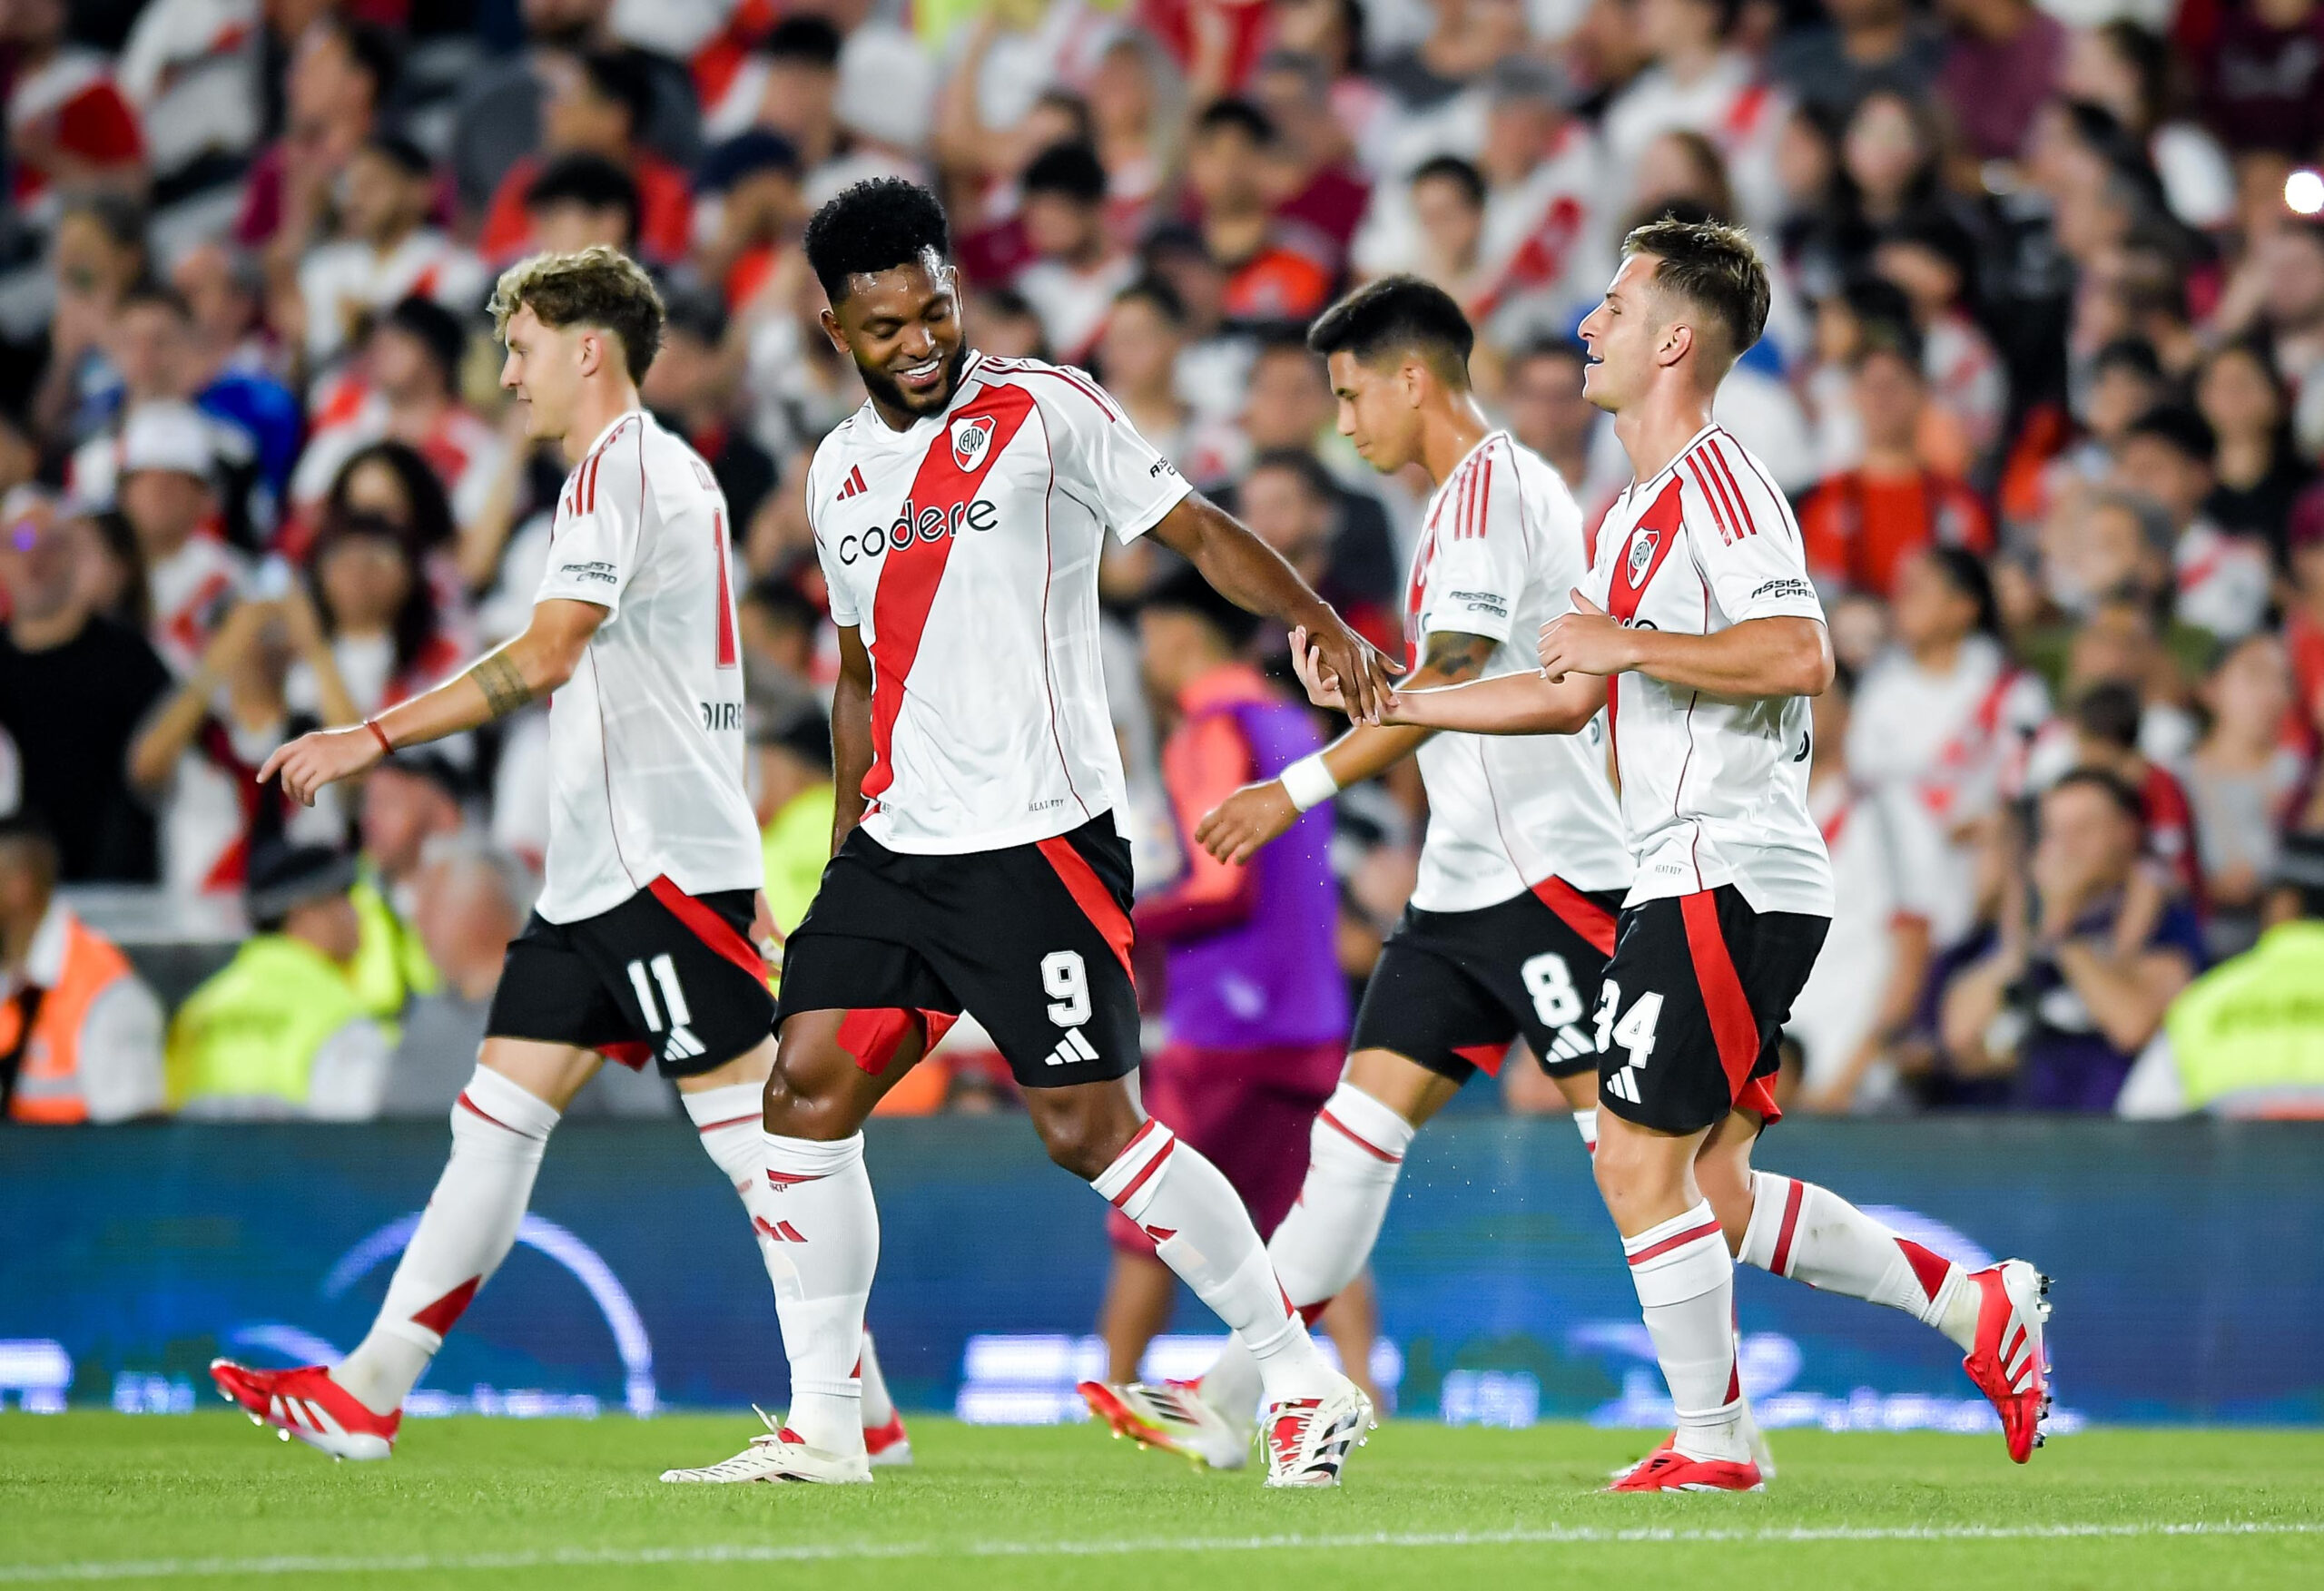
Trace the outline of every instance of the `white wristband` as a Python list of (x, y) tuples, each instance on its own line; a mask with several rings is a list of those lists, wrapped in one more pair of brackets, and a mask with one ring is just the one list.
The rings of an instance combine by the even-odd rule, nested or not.
[(1304, 812), (1335, 795), (1341, 788), (1324, 761), (1321, 752), (1315, 752), (1290, 763), (1276, 776), (1296, 810)]

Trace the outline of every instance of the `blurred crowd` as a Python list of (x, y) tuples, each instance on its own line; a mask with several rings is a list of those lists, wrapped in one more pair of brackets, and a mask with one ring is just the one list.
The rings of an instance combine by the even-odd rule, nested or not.
[[(547, 835), (541, 711), (397, 762), (304, 810), (250, 777), (275, 743), (423, 691), (524, 624), (564, 464), (513, 427), (481, 307), (496, 271), (533, 250), (619, 245), (663, 280), (670, 327), (644, 397), (710, 461), (734, 510), (753, 702), (752, 766), (778, 921), (796, 920), (821, 867), (832, 798), (822, 707), (836, 660), (803, 500), (808, 457), (863, 394), (822, 333), (797, 238), (817, 202), (866, 175), (911, 174), (946, 199), (977, 347), (1087, 366), (1191, 480), (1236, 510), (1375, 640), (1403, 652), (1403, 579), (1425, 482), (1374, 476), (1344, 444), (1303, 324), (1349, 283), (1409, 270), (1453, 291), (1482, 330), (1474, 375), (1489, 409), (1564, 475), (1593, 527), (1628, 473), (1608, 422), (1581, 400), (1576, 326), (1636, 221), (1670, 212), (1747, 222), (1776, 271), (1768, 332), (1723, 389), (1718, 414), (1793, 496), (1844, 666), (1817, 709), (1813, 800), (1835, 853), (1843, 916), (1793, 1025), (1795, 1103), (1829, 1112), (2012, 1106), (2161, 1114), (2281, 1093), (2211, 1059), (2222, 995), (2324, 977), (2324, 8), (2312, 0), (1, 0), (0, 596), (0, 1072), (15, 1117), (437, 1111), (456, 1089)], [(1158, 763), (1177, 706), (1134, 619), (1167, 558), (1133, 546), (1105, 570), (1108, 643), (1142, 891), (1185, 868)], [(255, 932), (229, 967), (172, 1014), (64, 902), (92, 883), (236, 904)], [(1341, 966), (1358, 983), (1408, 894), (1425, 806), (1409, 768), (1338, 800), (1333, 853)], [(988, 1105), (1007, 1091), (968, 1036), (900, 1108)], [(667, 1110), (664, 1089), (615, 1077), (606, 1109)], [(1531, 1067), (1508, 1067), (1511, 1107), (1556, 1108)], [(235, 1046), (296, 1048), (276, 1086)]]

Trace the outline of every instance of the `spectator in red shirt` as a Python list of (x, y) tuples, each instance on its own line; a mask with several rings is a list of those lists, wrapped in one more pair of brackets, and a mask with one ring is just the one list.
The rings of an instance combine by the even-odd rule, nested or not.
[(2189, 900), (2200, 906), (2204, 898), (2203, 875), (2196, 844), (2193, 806), (2181, 781), (2162, 765), (2147, 758), (2139, 748), (2143, 706), (2139, 690), (2131, 684), (2108, 681), (2093, 686), (2073, 704), (2073, 731), (2076, 766), (2102, 768), (2137, 793), (2150, 851)]
[(1865, 455), (1858, 467), (1824, 480), (1804, 504), (1799, 518), (1810, 567), (1818, 580), (1885, 597), (1891, 595), (1898, 566), (1911, 555), (1932, 545), (1961, 545), (1982, 554), (1993, 546), (1990, 513), (1965, 484), (1926, 466), (1916, 444), (1928, 396), (1916, 338), (1907, 329), (1869, 325), (1852, 375), (1852, 390), (1865, 432)]
[(0, 13), (0, 44), (13, 47), (14, 67), (6, 95), (6, 133), (9, 156), (9, 198), (15, 215), (44, 224), (53, 212), (55, 189), (103, 186), (138, 192), (144, 185), (145, 146), (136, 113), (116, 85), (105, 57), (66, 42), (67, 8), (60, 0), (17, 0)]
[(2233, 152), (2274, 151), (2300, 161), (2312, 158), (2324, 136), (2324, 8), (2312, 0), (2247, 0), (2247, 4), (2225, 5), (2210, 54), (2201, 70), (2201, 99), (2209, 125)]
[(1936, 85), (1938, 96), (1949, 105), (1972, 153), (1983, 160), (2016, 159), (2038, 112), (2052, 94), (2063, 64), (2067, 38), (2064, 27), (2026, 0), (1942, 0), (1939, 9), (1953, 25), (1954, 36)]
[(1272, 119), (1247, 100), (1224, 98), (1206, 108), (1196, 121), (1187, 170), (1192, 206), (1209, 253), (1229, 275), (1223, 309), (1229, 320), (1305, 320), (1321, 309), (1332, 285), (1332, 272), (1323, 262), (1285, 246), (1278, 233), (1266, 179), (1279, 137)]
[(640, 140), (654, 104), (651, 72), (629, 51), (592, 51), (570, 65), (560, 62), (551, 74), (551, 92), (544, 108), (542, 151), (512, 164), (495, 192), (478, 241), (479, 250), (494, 264), (506, 263), (531, 250), (535, 242), (526, 199), (534, 180), (555, 156), (571, 153), (592, 153), (621, 166), (635, 182), (639, 198), (638, 244), (643, 254), (658, 263), (672, 264), (684, 258), (690, 241), (692, 194), (684, 172), (646, 150)]

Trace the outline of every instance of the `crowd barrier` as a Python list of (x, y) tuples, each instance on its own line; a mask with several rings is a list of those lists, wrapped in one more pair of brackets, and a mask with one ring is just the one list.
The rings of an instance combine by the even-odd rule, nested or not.
[[(2324, 1423), (2324, 1125), (1957, 1118), (1782, 1125), (1762, 1147), (1761, 1163), (1839, 1189), (1909, 1235), (1965, 1259), (2024, 1254), (2055, 1277), (2053, 1350), (2061, 1421)], [(327, 1127), (153, 1125), (103, 1130), (0, 1130), (0, 1204), (13, 1223), (0, 1251), (0, 1402), (13, 1412), (87, 1405), (170, 1413), (211, 1396), (202, 1367), (216, 1353), (274, 1364), (337, 1355), (361, 1337), (440, 1166), (448, 1140), (440, 1123)], [(464, 1319), (416, 1397), (411, 1412), (603, 1413), (784, 1402), (787, 1379), (768, 1287), (735, 1197), (677, 1121), (648, 1125), (574, 1123), (556, 1134), (517, 1251)], [(1652, 1426), (1669, 1418), (1626, 1272), (1576, 1135), (1563, 1120), (1467, 1118), (1443, 1122), (1415, 1143), (1375, 1260), (1384, 1340), (1373, 1365), (1405, 1415), (1508, 1425), (1554, 1417)], [(1046, 1161), (1023, 1118), (1004, 1115), (874, 1122), (868, 1153), (884, 1225), (871, 1321), (900, 1403), (1004, 1422), (1073, 1418), (1072, 1378), (1098, 1366), (1091, 1330), (1108, 1261), (1098, 1200)], [(1901, 1315), (1744, 1272), (1738, 1293), (1744, 1378), (1767, 1424), (1974, 1429), (1990, 1423), (1947, 1342)], [(1188, 1296), (1153, 1366), (1181, 1373), (1206, 1359), (1212, 1321)]]

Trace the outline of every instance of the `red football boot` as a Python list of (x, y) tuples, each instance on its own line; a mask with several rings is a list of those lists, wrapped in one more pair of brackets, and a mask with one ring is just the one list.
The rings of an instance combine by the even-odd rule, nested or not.
[(400, 1410), (383, 1416), (375, 1414), (331, 1379), (325, 1366), (305, 1366), (284, 1370), (253, 1370), (220, 1358), (212, 1361), (209, 1370), (222, 1397), (244, 1409), (254, 1423), (274, 1427), (285, 1441), (293, 1437), (337, 1458), (364, 1460), (389, 1458), (400, 1424)]
[(1975, 1345), (1963, 1361), (1965, 1371), (1999, 1412), (2010, 1458), (2022, 1465), (2044, 1440), (2040, 1426), (2049, 1408), (2044, 1330), (2052, 1308), (2046, 1301), (2049, 1281), (2026, 1262), (2014, 1259), (1966, 1275), (1965, 1281), (1981, 1290)]
[(1678, 1451), (1675, 1433), (1644, 1458), (1620, 1475), (1607, 1489), (1610, 1492), (1692, 1491), (1756, 1492), (1765, 1490), (1763, 1475), (1755, 1462), (1694, 1458)]
[(878, 1428), (865, 1427), (864, 1437), (868, 1461), (873, 1468), (910, 1466), (912, 1461), (912, 1453), (906, 1429), (899, 1414), (892, 1413), (886, 1424)]

